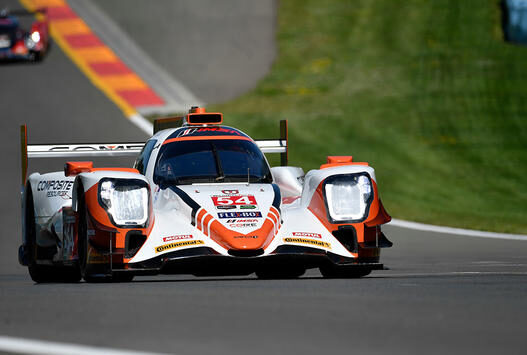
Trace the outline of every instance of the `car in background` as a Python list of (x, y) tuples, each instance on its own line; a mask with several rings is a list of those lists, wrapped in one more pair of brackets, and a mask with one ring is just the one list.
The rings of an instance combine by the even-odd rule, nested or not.
[[(38, 61), (42, 60), (49, 47), (49, 26), (45, 9), (40, 9), (34, 12), (23, 10), (10, 11), (3, 8), (0, 12), (0, 61), (10, 61), (19, 60)], [(24, 17), (30, 17), (38, 16), (31, 24), (29, 31), (23, 28), (21, 21)]]

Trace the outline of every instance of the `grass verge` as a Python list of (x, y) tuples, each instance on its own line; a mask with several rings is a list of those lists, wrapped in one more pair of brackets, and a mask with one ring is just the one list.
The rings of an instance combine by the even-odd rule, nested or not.
[(227, 124), (241, 128), (256, 138), (277, 136), (279, 119), (288, 118), (290, 125), (290, 162), (307, 170), (318, 167), (328, 155), (353, 155), (356, 161), (367, 161), (375, 167), (384, 204), (394, 217), (420, 222), (493, 231), (527, 233), (527, 121), (526, 48), (503, 43), (501, 30), (499, 1), (463, 0), (358, 0), (350, 1), (280, 0), (277, 35), (279, 55), (270, 73), (254, 90), (234, 101), (209, 108), (224, 112)]

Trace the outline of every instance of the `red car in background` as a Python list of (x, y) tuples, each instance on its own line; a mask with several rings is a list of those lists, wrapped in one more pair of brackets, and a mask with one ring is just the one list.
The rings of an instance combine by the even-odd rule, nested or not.
[[(3, 8), (0, 12), (0, 61), (13, 60), (19, 60), (40, 61), (47, 52), (49, 45), (48, 22), (45, 9), (40, 9), (34, 12), (23, 10), (9, 11)], [(34, 16), (39, 15), (32, 23), (29, 31), (21, 27), (20, 20), (24, 17)]]

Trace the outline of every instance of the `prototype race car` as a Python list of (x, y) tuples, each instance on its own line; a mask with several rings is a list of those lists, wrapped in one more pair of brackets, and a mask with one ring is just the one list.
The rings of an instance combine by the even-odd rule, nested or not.
[[(324, 277), (360, 277), (384, 266), (379, 262), (380, 249), (393, 245), (381, 231), (381, 225), (391, 221), (379, 198), (374, 169), (366, 163), (354, 162), (351, 156), (333, 156), (317, 170), (312, 170), (305, 174), (301, 168), (287, 166), (287, 121), (281, 121), (280, 139), (255, 141), (240, 130), (222, 125), (222, 113), (207, 113), (203, 108), (193, 107), (185, 117), (157, 120), (154, 125), (154, 134), (146, 143), (69, 145), (27, 145), (27, 127), (22, 125), (23, 242), (19, 250), (19, 263), (27, 266), (32, 279), (37, 282), (68, 281), (129, 281), (136, 275), (169, 274), (192, 274), (197, 276), (248, 275), (254, 272), (260, 278), (294, 278), (303, 275), (306, 269), (319, 268)], [(51, 157), (120, 156), (138, 154), (134, 168), (94, 168), (92, 162), (67, 161), (64, 171), (41, 174), (33, 172), (26, 181), (28, 157)], [(281, 166), (270, 168), (264, 153), (281, 153)]]
[[(45, 9), (40, 9), (35, 12), (31, 12), (24, 10), (18, 10), (10, 12), (5, 8), (0, 11), (0, 60), (19, 60), (40, 61), (47, 52), (49, 45), (48, 23)], [(30, 31), (24, 30), (20, 25), (19, 17), (32, 16), (40, 14), (40, 19), (34, 21), (31, 25)]]

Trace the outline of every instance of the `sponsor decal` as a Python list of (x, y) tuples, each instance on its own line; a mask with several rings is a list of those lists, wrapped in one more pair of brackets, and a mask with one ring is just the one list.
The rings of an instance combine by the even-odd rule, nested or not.
[(235, 219), (244, 218), (261, 218), (262, 216), (261, 212), (257, 211), (253, 211), (249, 212), (247, 211), (245, 212), (218, 212), (218, 216), (220, 219), (229, 218)]
[(331, 245), (327, 242), (314, 240), (310, 239), (300, 238), (293, 238), (287, 237), (289, 238), (284, 238), (283, 241), (287, 243), (297, 243), (313, 245), (320, 247), (328, 248), (331, 249)]
[(233, 223), (228, 225), (231, 228), (244, 228), (253, 227), (253, 228), (257, 227), (257, 223)]
[(126, 144), (124, 145), (84, 145), (66, 146), (68, 145), (60, 146), (56, 146), (49, 149), (49, 151), (115, 151), (128, 150), (141, 149), (144, 145), (130, 145)]
[(109, 255), (105, 255), (101, 253), (94, 249), (95, 248), (90, 247), (88, 251), (88, 261), (87, 259), (88, 264), (102, 264), (109, 263)]
[(96, 235), (96, 231), (93, 229), (88, 229), (87, 232), (87, 236), (94, 236)]
[(226, 224), (227, 223), (256, 223), (259, 221), (256, 219), (233, 219), (231, 220), (227, 220)]
[(256, 228), (258, 224), (258, 219), (231, 219), (226, 221), (226, 222), (230, 228)]
[(232, 196), (211, 196), (212, 199), (215, 206), (223, 206), (227, 205), (227, 206), (250, 205), (256, 205), (256, 198), (252, 195), (234, 195)]
[(256, 239), (259, 237), (256, 235), (238, 235), (240, 236), (235, 236), (232, 238), (239, 239)]
[(255, 209), (258, 207), (255, 205), (240, 205), (239, 208), (242, 209)]
[(318, 238), (322, 238), (321, 234), (316, 233), (302, 232), (294, 232), (291, 234), (295, 237), (303, 237)]
[(178, 240), (191, 239), (194, 237), (191, 235), (173, 235), (175, 236), (171, 236), (163, 237), (163, 242), (168, 242)]
[(237, 190), (223, 190), (221, 191), (223, 194), (230, 195), (235, 195), (239, 194), (239, 191)]
[(193, 135), (205, 135), (208, 133), (216, 133), (214, 134), (223, 133), (220, 135), (232, 135), (241, 136), (242, 134), (236, 130), (223, 127), (206, 127), (202, 128), (191, 128), (183, 130), (182, 132), (178, 134), (178, 137)]
[(168, 244), (156, 247), (154, 252), (158, 253), (172, 249), (188, 246), (200, 245), (204, 244), (204, 241), (200, 240), (190, 240), (188, 241), (184, 241), (173, 243)]
[(235, 209), (238, 207), (236, 206), (223, 205), (219, 206), (216, 206), (216, 209), (221, 210), (228, 210)]
[(69, 195), (74, 183), (73, 181), (61, 180), (44, 180), (37, 183), (37, 191), (46, 193), (46, 197), (56, 197), (71, 198)]

